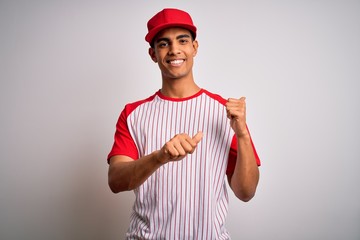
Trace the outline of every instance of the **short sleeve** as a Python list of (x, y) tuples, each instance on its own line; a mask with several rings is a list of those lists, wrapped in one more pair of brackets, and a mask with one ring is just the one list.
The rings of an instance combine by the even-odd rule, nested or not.
[(125, 155), (132, 158), (133, 159), (138, 159), (138, 151), (135, 143), (132, 137), (131, 136), (127, 122), (127, 118), (128, 114), (126, 107), (121, 113), (119, 117), (118, 121), (116, 125), (116, 130), (114, 138), (114, 142), (111, 150), (108, 156), (107, 160), (109, 161), (109, 160), (112, 156), (119, 155)]

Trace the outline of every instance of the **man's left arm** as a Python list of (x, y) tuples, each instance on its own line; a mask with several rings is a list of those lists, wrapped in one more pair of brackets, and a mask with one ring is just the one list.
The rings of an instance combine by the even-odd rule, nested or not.
[(226, 104), (227, 115), (230, 120), (231, 127), (235, 131), (237, 143), (237, 156), (236, 163), (233, 174), (228, 175), (228, 180), (230, 186), (237, 198), (241, 200), (246, 202), (252, 199), (255, 194), (259, 179), (259, 171), (254, 151), (252, 144), (250, 135), (246, 125), (246, 106), (245, 97), (241, 97), (243, 98), (237, 99), (230, 98)]

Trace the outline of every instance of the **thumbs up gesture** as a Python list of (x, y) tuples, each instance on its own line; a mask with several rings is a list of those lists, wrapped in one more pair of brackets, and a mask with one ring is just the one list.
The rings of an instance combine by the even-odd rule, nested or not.
[(189, 154), (192, 154), (195, 150), (197, 146), (197, 145), (201, 140), (203, 136), (202, 132), (199, 132), (192, 137), (191, 137), (187, 134), (184, 133), (175, 135), (170, 141), (166, 142), (159, 152), (158, 155), (158, 160), (163, 163), (165, 163), (171, 161), (177, 161), (181, 160)]
[(229, 98), (225, 106), (227, 112), (227, 116), (230, 120), (230, 124), (232, 128), (237, 136), (238, 137), (242, 137), (248, 135), (248, 133), (246, 125), (246, 101), (245, 103), (246, 98), (244, 97), (239, 98), (241, 99)]

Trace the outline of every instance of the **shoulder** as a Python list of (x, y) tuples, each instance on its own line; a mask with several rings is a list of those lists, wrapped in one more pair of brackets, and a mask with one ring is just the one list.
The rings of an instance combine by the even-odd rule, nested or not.
[(133, 102), (126, 104), (123, 111), (123, 114), (128, 115), (132, 112), (137, 108), (143, 104), (150, 102), (154, 99), (157, 94), (158, 93), (156, 93), (151, 96), (147, 98)]
[(204, 89), (203, 88), (203, 92), (209, 97), (215, 100), (216, 101), (217, 101), (223, 105), (225, 105), (227, 101), (227, 100), (223, 98), (223, 97), (218, 94), (213, 93), (208, 91)]

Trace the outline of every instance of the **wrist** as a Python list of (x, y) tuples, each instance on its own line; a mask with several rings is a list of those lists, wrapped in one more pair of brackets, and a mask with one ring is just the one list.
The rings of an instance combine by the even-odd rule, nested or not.
[(164, 157), (161, 151), (159, 150), (157, 150), (153, 152), (152, 155), (154, 160), (157, 164), (162, 165), (166, 163), (167, 163), (167, 161)]
[(236, 136), (238, 140), (245, 141), (250, 141), (251, 137), (250, 139), (250, 135), (248, 131), (246, 130), (240, 133), (236, 133)]

